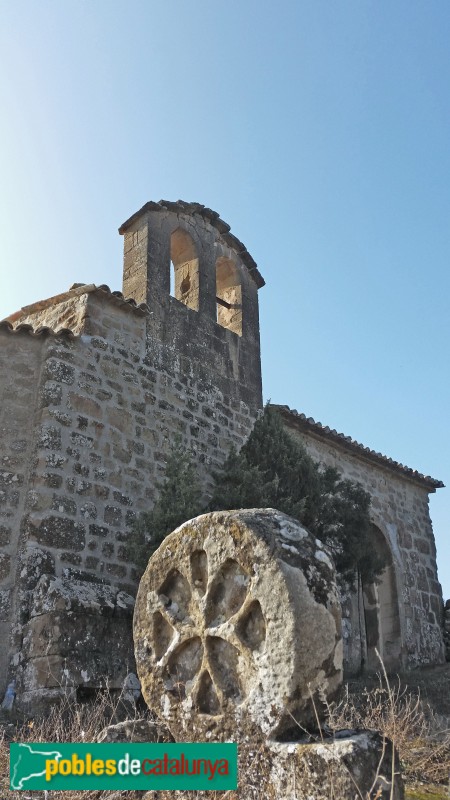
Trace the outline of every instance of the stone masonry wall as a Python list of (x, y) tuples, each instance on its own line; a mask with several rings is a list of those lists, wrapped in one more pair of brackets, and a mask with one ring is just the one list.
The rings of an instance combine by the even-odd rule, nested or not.
[[(196, 458), (206, 497), (213, 472), (221, 466), (232, 444), (239, 448), (248, 436), (262, 404), (257, 288), (265, 284), (251, 256), (216, 213), (197, 204), (159, 202), (147, 204), (120, 228), (124, 236), (124, 295), (102, 286), (76, 284), (67, 292), (34, 304), (10, 316), (2, 332), (14, 342), (20, 334), (27, 343), (32, 371), (26, 389), (34, 395), (28, 399), (27, 475), (23, 477), (13, 537), (17, 548), (14, 600), (5, 616), (4, 630), (10, 625), (14, 633), (0, 672), (0, 683), (7, 681), (6, 665), (11, 655), (11, 678), (15, 676), (24, 706), (34, 707), (65, 686), (95, 689), (108, 678), (110, 685), (120, 687), (130, 666), (126, 653), (133, 648), (124, 640), (138, 578), (127, 548), (128, 535), (138, 512), (151, 508), (171, 444), (177, 435)], [(116, 638), (120, 635), (122, 656), (105, 661), (104, 652), (118, 652)], [(171, 262), (175, 271), (175, 297), (170, 295)], [(33, 343), (39, 330), (39, 352)], [(4, 564), (11, 554), (4, 552)]]
[[(437, 576), (436, 551), (429, 511), (428, 492), (425, 487), (396, 473), (356, 456), (331, 442), (297, 429), (293, 426), (288, 428), (291, 434), (301, 440), (312, 457), (317, 461), (337, 468), (344, 477), (359, 482), (372, 497), (371, 512), (373, 521), (385, 537), (391, 551), (397, 587), (400, 622), (401, 654), (403, 666), (414, 666), (443, 661), (442, 628), (442, 592)], [(354, 630), (347, 633), (353, 649), (349, 656), (355, 667), (358, 661), (356, 630)], [(358, 610), (353, 609), (353, 626), (357, 625)]]
[(121, 313), (107, 302), (95, 300), (90, 303), (90, 328), (96, 335), (83, 335), (71, 342), (54, 340), (46, 350), (45, 377), (41, 392), (40, 435), (36, 466), (32, 476), (32, 506), (27, 517), (28, 540), (45, 547), (55, 560), (57, 574), (65, 573), (85, 577), (92, 575), (116, 582), (125, 590), (135, 589), (135, 573), (124, 546), (119, 543), (139, 512), (152, 506), (155, 496), (154, 485), (164, 474), (167, 451), (177, 433), (196, 455), (205, 475), (221, 464), (232, 441), (239, 447), (250, 432), (255, 415), (243, 402), (223, 395), (212, 383), (182, 372), (172, 373), (158, 369), (158, 354), (146, 345), (146, 319), (131, 312)]
[[(111, 584), (116, 593), (135, 594), (137, 576), (127, 550), (127, 535), (138, 513), (153, 506), (156, 482), (163, 476), (168, 449), (177, 434), (196, 456), (207, 493), (209, 472), (222, 464), (232, 442), (239, 448), (251, 430), (259, 406), (257, 396), (251, 407), (240, 397), (241, 389), (233, 374), (232, 349), (236, 335), (217, 326), (223, 353), (218, 366), (214, 347), (209, 359), (199, 346), (199, 358), (183, 356), (183, 344), (173, 346), (174, 330), (169, 327), (165, 342), (154, 336), (150, 315), (123, 303), (120, 307), (106, 291), (73, 296), (74, 316), (84, 321), (78, 337), (37, 337), (25, 333), (3, 334), (11, 350), (7, 367), (11, 370), (11, 383), (24, 397), (27, 431), (15, 429), (11, 434), (11, 447), (26, 446), (27, 474), (20, 478), (21, 493), (14, 522), (16, 541), (21, 524), (20, 562), (22, 578), (17, 582), (17, 599), (3, 623), (6, 631), (11, 623), (15, 623), (12, 646), (15, 674), (25, 691), (34, 691), (48, 668), (49, 653), (37, 647), (36, 636), (43, 636), (35, 617), (43, 612), (40, 605), (36, 611), (35, 591), (44, 574), (65, 583), (59, 591), (67, 596), (67, 582)], [(189, 316), (196, 313), (171, 298), (174, 308), (173, 321), (180, 337), (185, 336), (184, 350), (192, 343), (193, 333), (189, 334)], [(23, 342), (23, 355), (28, 371), (22, 381), (10, 364), (17, 364), (17, 341)], [(38, 328), (43, 310), (29, 316), (27, 320)], [(62, 661), (53, 661), (53, 671), (66, 669)], [(223, 344), (230, 338), (229, 367)], [(64, 677), (58, 674), (52, 676), (52, 686)], [(6, 682), (5, 663), (1, 682)]]
[[(236, 240), (234, 247), (209, 219), (179, 209), (175, 203), (176, 210), (158, 206), (158, 210), (142, 210), (119, 229), (124, 235), (124, 255), (123, 294), (138, 303), (146, 303), (149, 311), (147, 319), (148, 357), (156, 367), (160, 366), (172, 375), (197, 375), (199, 380), (207, 386), (213, 383), (226, 398), (239, 398), (250, 407), (261, 406), (262, 402), (258, 299), (258, 288), (264, 284), (260, 275), (257, 281), (244, 263), (245, 247)], [(193, 309), (180, 300), (170, 296), (171, 242), (181, 231), (189, 237), (198, 258), (198, 275), (192, 276), (198, 284), (198, 311)], [(238, 280), (241, 299), (239, 306), (242, 317), (241, 336), (219, 323), (221, 316), (218, 301), (218, 265), (224, 260), (232, 264)]]

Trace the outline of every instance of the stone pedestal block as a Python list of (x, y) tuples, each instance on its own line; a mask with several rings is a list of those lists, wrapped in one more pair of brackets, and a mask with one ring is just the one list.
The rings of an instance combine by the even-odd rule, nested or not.
[[(345, 731), (330, 739), (311, 744), (302, 742), (288, 743), (268, 742), (259, 746), (248, 743), (238, 747), (239, 773), (238, 790), (225, 793), (227, 800), (315, 800), (404, 800), (404, 789), (399, 767), (398, 756), (389, 740), (383, 740), (382, 736), (374, 731), (354, 732)], [(144, 800), (172, 800), (173, 792), (158, 791), (145, 793)], [(212, 800), (218, 797), (217, 791), (201, 792), (205, 800)]]

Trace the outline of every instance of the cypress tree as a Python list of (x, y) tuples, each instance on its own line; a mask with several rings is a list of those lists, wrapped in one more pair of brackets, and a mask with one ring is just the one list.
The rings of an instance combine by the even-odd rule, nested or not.
[(264, 507), (275, 508), (297, 519), (317, 536), (332, 552), (341, 581), (353, 586), (358, 572), (365, 581), (373, 581), (386, 565), (372, 549), (370, 534), (370, 495), (358, 484), (342, 478), (338, 471), (332, 468), (323, 468), (310, 457), (302, 443), (292, 437), (285, 428), (281, 418), (275, 409), (266, 405), (263, 415), (258, 419), (248, 440), (239, 453), (232, 451), (225, 464), (222, 472), (215, 475), (215, 489), (210, 505), (211, 510), (222, 509)]

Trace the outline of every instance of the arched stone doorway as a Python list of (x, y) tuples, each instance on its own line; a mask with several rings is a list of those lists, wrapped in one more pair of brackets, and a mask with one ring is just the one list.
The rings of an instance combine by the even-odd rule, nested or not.
[(365, 647), (366, 653), (365, 665), (368, 670), (376, 670), (380, 668), (380, 663), (375, 651), (379, 652), (387, 671), (399, 666), (401, 661), (401, 635), (397, 586), (392, 554), (388, 544), (382, 532), (376, 526), (372, 525), (372, 540), (377, 553), (383, 557), (387, 565), (377, 581), (369, 584), (362, 584), (362, 595), (364, 618)]

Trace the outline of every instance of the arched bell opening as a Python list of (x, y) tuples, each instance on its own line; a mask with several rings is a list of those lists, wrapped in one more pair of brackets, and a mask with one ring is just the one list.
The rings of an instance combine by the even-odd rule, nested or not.
[(232, 260), (225, 257), (219, 257), (216, 262), (216, 297), (217, 323), (239, 335), (242, 336), (242, 290), (240, 273), (236, 265)]
[(175, 298), (197, 312), (199, 308), (199, 261), (195, 245), (190, 235), (183, 228), (178, 228), (172, 233), (170, 241), (171, 274), (170, 291)]

